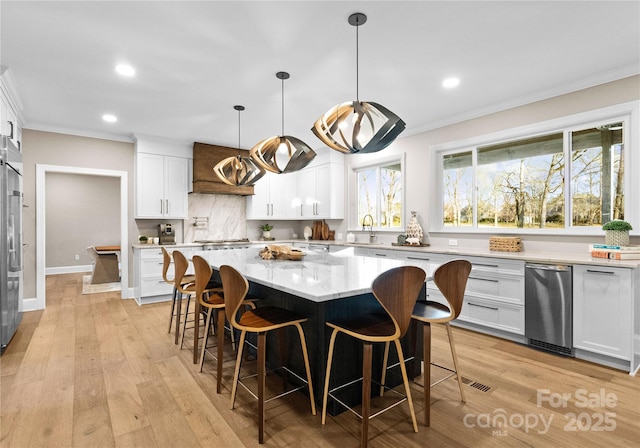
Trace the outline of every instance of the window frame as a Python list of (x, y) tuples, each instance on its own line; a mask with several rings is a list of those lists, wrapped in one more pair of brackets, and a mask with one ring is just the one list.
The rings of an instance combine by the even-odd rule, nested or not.
[[(373, 228), (373, 231), (383, 233), (401, 233), (405, 231), (407, 219), (405, 215), (406, 213), (406, 191), (407, 183), (406, 174), (405, 153), (401, 153), (383, 157), (378, 157), (373, 160), (363, 160), (348, 165), (348, 198), (349, 202), (348, 213), (348, 231), (362, 231), (362, 227), (360, 222), (358, 222), (358, 171), (365, 169), (378, 168), (395, 163), (399, 163), (401, 168), (401, 202), (402, 206), (401, 221), (400, 227), (396, 228), (390, 228), (377, 226)], [(378, 214), (379, 215), (381, 212), (379, 191), (377, 191), (376, 199)], [(381, 222), (377, 215), (376, 222)]]
[[(477, 156), (479, 147), (504, 143), (556, 133), (563, 133), (563, 149), (566, 157), (571, 151), (571, 133), (588, 128), (617, 121), (624, 122), (624, 146), (625, 167), (624, 176), (625, 188), (625, 220), (631, 223), (634, 229), (630, 234), (640, 234), (640, 194), (632, 194), (640, 190), (640, 178), (631, 174), (640, 170), (640, 142), (639, 121), (640, 101), (633, 101), (520, 127), (514, 128), (457, 141), (431, 146), (431, 171), (436, 183), (434, 198), (430, 206), (430, 233), (515, 234), (580, 236), (585, 235), (601, 235), (603, 232), (600, 226), (572, 226), (573, 202), (569, 196), (571, 182), (565, 182), (564, 188), (565, 202), (565, 222), (567, 226), (562, 229), (538, 229), (478, 227), (477, 216)], [(446, 227), (443, 222), (444, 182), (443, 156), (468, 151), (472, 152), (472, 178), (473, 222), (471, 226)], [(566, 168), (567, 179), (572, 179), (570, 163)]]

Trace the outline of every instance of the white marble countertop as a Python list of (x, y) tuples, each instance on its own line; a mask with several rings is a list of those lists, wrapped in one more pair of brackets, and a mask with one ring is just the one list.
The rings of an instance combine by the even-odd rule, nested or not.
[[(540, 263), (580, 264), (612, 267), (633, 268), (640, 268), (640, 259), (620, 260), (610, 260), (591, 257), (585, 248), (585, 253), (545, 252), (526, 251), (520, 252), (506, 252), (490, 251), (489, 249), (465, 248), (454, 249), (447, 247), (430, 246), (426, 247), (410, 246), (396, 246), (389, 244), (383, 244), (347, 243), (339, 241), (313, 240), (278, 240), (276, 241), (253, 241), (240, 244), (250, 244), (256, 247), (271, 244), (284, 244), (291, 245), (295, 243), (302, 244), (308, 243), (314, 245), (318, 245), (372, 248), (405, 252), (433, 253), (453, 255), (488, 257), (518, 260), (527, 262)], [(179, 247), (198, 247), (203, 245), (196, 243), (178, 243), (174, 245), (166, 245), (167, 249)], [(154, 244), (132, 244), (133, 249), (157, 248), (161, 246)], [(241, 243), (223, 243), (222, 245), (232, 245)]]
[[(306, 254), (301, 261), (281, 260), (263, 260), (258, 254), (261, 247), (252, 247), (228, 251), (198, 251), (193, 255), (199, 255), (206, 259), (215, 270), (222, 265), (231, 265), (245, 276), (248, 280), (316, 302), (322, 302), (371, 292), (372, 281), (381, 273), (394, 267), (417, 263), (406, 261), (353, 255), (351, 251), (331, 253), (324, 251), (303, 250)], [(421, 266), (429, 276), (438, 265), (430, 263), (422, 263)]]

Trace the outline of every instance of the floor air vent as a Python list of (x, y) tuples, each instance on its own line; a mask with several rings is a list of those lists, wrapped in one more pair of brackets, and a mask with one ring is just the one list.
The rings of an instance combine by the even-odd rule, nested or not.
[(549, 352), (565, 356), (572, 357), (574, 356), (573, 351), (571, 348), (560, 346), (553, 344), (533, 339), (529, 339), (529, 346), (543, 350)]
[(493, 389), (489, 386), (485, 385), (474, 380), (467, 378), (463, 376), (461, 379), (462, 383), (468, 386), (476, 389), (483, 392), (488, 392), (492, 390)]

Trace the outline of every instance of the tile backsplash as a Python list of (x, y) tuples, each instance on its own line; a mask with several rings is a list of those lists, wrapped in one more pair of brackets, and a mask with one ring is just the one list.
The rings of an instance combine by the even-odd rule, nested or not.
[(189, 220), (184, 220), (183, 233), (185, 242), (192, 242), (198, 240), (212, 240), (239, 239), (247, 237), (246, 220), (246, 200), (245, 196), (213, 194), (204, 194), (190, 193), (189, 198)]

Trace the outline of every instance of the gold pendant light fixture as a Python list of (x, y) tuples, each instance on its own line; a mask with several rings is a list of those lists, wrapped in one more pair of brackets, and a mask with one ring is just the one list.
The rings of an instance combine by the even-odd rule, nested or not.
[(277, 72), (276, 77), (282, 81), (282, 122), (281, 135), (268, 138), (257, 143), (250, 151), (252, 157), (263, 169), (277, 174), (286, 173), (297, 171), (305, 167), (315, 158), (316, 154), (306, 143), (292, 136), (284, 135), (284, 81), (290, 77), (289, 73), (285, 72)]
[(315, 122), (312, 131), (324, 144), (333, 149), (347, 154), (354, 153), (370, 153), (379, 151), (387, 147), (405, 129), (406, 123), (392, 112), (379, 104), (372, 102), (360, 102), (358, 86), (359, 68), (358, 27), (366, 23), (367, 17), (362, 13), (354, 13), (348, 17), (348, 23), (356, 27), (356, 101), (339, 104), (333, 107)]
[[(217, 163), (213, 169), (217, 176), (226, 184), (234, 186), (250, 186), (260, 179), (266, 173), (263, 169), (255, 163), (251, 157), (245, 157), (238, 155), (226, 158)], [(245, 109), (244, 106), (237, 105), (233, 108), (238, 111), (238, 149), (241, 149), (240, 144), (240, 113)]]

